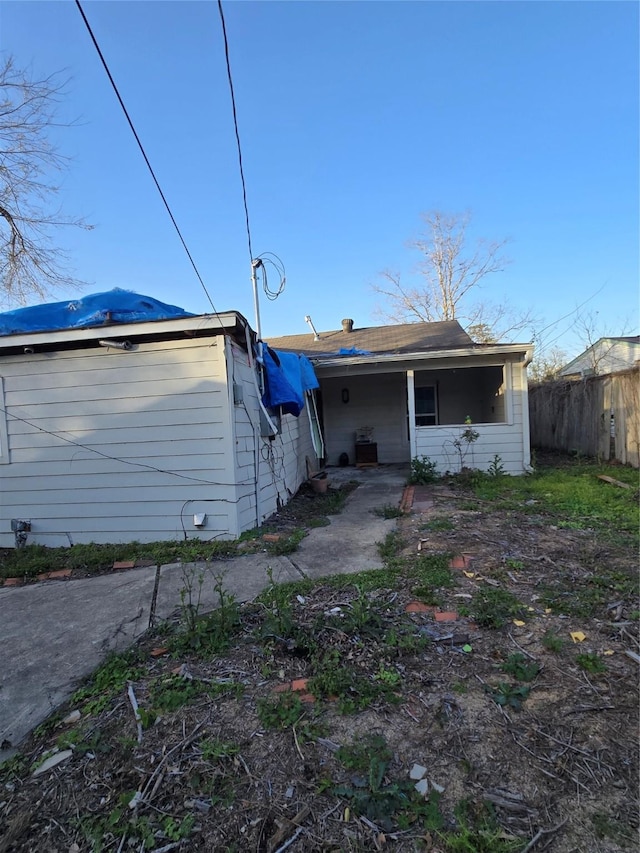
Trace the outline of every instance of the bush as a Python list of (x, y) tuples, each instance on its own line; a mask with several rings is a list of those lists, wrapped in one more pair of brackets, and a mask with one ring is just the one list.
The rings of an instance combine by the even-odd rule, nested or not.
[(428, 455), (427, 456), (415, 457), (411, 460), (411, 470), (409, 480), (409, 484), (414, 485), (423, 485), (431, 483), (438, 479), (437, 468), (437, 463), (429, 459)]

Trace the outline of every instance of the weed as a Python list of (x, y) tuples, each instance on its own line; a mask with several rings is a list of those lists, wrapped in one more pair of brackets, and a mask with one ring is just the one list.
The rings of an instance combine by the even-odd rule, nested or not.
[(500, 667), (503, 672), (510, 674), (517, 680), (527, 682), (533, 681), (539, 673), (540, 669), (539, 665), (519, 652), (511, 654), (504, 663)]
[(637, 581), (633, 578), (631, 574), (619, 571), (604, 571), (600, 574), (587, 577), (577, 586), (572, 577), (559, 578), (554, 585), (546, 587), (542, 592), (541, 601), (555, 613), (561, 613), (581, 617), (593, 616), (598, 609), (604, 609), (609, 601), (618, 598), (628, 600), (635, 597)]
[(393, 519), (401, 517), (403, 514), (402, 510), (397, 506), (390, 504), (386, 504), (381, 507), (373, 509), (372, 513), (377, 516), (386, 519)]
[(542, 644), (547, 650), (555, 653), (559, 653), (563, 649), (565, 644), (563, 639), (553, 632), (551, 631), (546, 631), (542, 638)]
[(606, 666), (603, 660), (596, 653), (583, 653), (576, 656), (576, 661), (579, 666), (587, 672), (594, 674), (600, 674), (606, 671)]
[(291, 597), (286, 587), (277, 584), (274, 580), (273, 569), (269, 566), (266, 571), (269, 581), (268, 585), (260, 597), (260, 602), (264, 605), (267, 612), (267, 616), (264, 626), (264, 632), (274, 634), (282, 638), (288, 638), (293, 635), (294, 629), (293, 613), (290, 601)]
[(462, 800), (457, 806), (455, 812), (458, 827), (455, 831), (437, 834), (444, 843), (446, 853), (515, 853), (522, 849), (522, 839), (506, 836), (503, 829), (499, 826), (491, 810), (484, 804), (477, 805), (466, 800)]
[(524, 563), (520, 560), (512, 558), (507, 558), (505, 562), (506, 567), (510, 569), (516, 570), (520, 570), (524, 569)]
[(456, 693), (463, 694), (467, 693), (468, 688), (466, 683), (462, 681), (458, 681), (451, 685), (451, 689)]
[(357, 596), (351, 603), (349, 608), (346, 612), (341, 628), (346, 633), (356, 634), (363, 637), (379, 638), (382, 633), (383, 622), (382, 618), (363, 589), (356, 587)]
[(303, 538), (307, 535), (307, 531), (303, 528), (299, 528), (287, 536), (274, 542), (267, 543), (267, 551), (274, 555), (281, 556), (293, 553), (297, 550)]
[(412, 590), (413, 594), (420, 600), (427, 604), (437, 605), (441, 604), (437, 590), (451, 587), (455, 585), (454, 577), (448, 565), (448, 558), (444, 555), (433, 555), (431, 556), (419, 556), (408, 570), (408, 576), (416, 579), (418, 583)]
[(319, 698), (332, 698), (337, 700), (338, 711), (343, 714), (351, 714), (369, 707), (373, 701), (380, 699), (392, 702), (399, 701), (393, 686), (383, 680), (372, 681), (344, 663), (338, 650), (332, 649), (316, 655), (312, 661), (314, 675), (309, 681), (309, 691)]
[(596, 812), (590, 817), (596, 834), (600, 839), (608, 838), (622, 845), (633, 845), (637, 840), (637, 832), (626, 824), (608, 814), (601, 812)]
[(522, 704), (526, 699), (530, 692), (530, 687), (522, 686), (515, 686), (505, 682), (501, 682), (492, 688), (488, 686), (485, 688), (493, 700), (500, 706), (507, 706), (512, 708), (517, 711), (521, 710)]
[(136, 665), (137, 659), (137, 651), (132, 651), (121, 654), (113, 654), (95, 671), (86, 685), (75, 691), (71, 698), (71, 704), (86, 703), (83, 710), (84, 717), (99, 713), (106, 708), (115, 696), (123, 690), (129, 680), (134, 681), (142, 672), (142, 668)]
[(35, 577), (38, 573), (67, 569), (87, 574), (111, 571), (114, 561), (139, 560), (150, 560), (157, 565), (179, 562), (211, 561), (235, 553), (236, 543), (229, 541), (212, 541), (204, 542), (198, 539), (147, 543), (99, 544), (95, 543), (77, 544), (70, 547), (51, 548), (37, 544), (31, 544), (4, 554), (0, 566), (0, 577), (22, 576), (28, 578)]
[(374, 676), (374, 679), (390, 687), (394, 688), (398, 686), (402, 680), (400, 674), (396, 671), (385, 668), (383, 664), (381, 664), (378, 671)]
[(493, 587), (481, 589), (474, 597), (471, 604), (471, 613), (476, 621), (481, 627), (497, 629), (501, 628), (510, 618), (521, 614), (522, 606), (515, 596), (507, 590)]
[(392, 627), (384, 634), (383, 641), (386, 648), (394, 651), (399, 655), (405, 654), (410, 655), (419, 653), (427, 647), (430, 641), (425, 635), (416, 635), (413, 631), (413, 626), (396, 628)]
[(350, 777), (350, 784), (334, 786), (332, 792), (336, 795), (349, 799), (354, 812), (376, 822), (387, 831), (393, 830), (394, 822), (405, 828), (418, 819), (422, 818), (425, 829), (434, 830), (440, 828), (443, 822), (438, 806), (438, 795), (433, 792), (428, 801), (418, 795), (412, 782), (408, 780), (395, 781), (386, 779), (392, 757), (392, 753), (383, 737), (375, 734), (364, 735), (358, 743), (341, 747), (336, 753), (336, 757), (346, 769), (357, 774)]
[(398, 555), (402, 547), (402, 543), (400, 535), (397, 531), (392, 531), (387, 534), (384, 541), (377, 543), (378, 552), (381, 558), (386, 562), (392, 559)]
[(492, 461), (489, 466), (487, 470), (487, 474), (491, 477), (499, 477), (505, 474), (505, 470), (502, 464), (502, 459), (499, 454), (495, 454)]
[(202, 683), (176, 676), (169, 676), (158, 680), (150, 686), (150, 702), (155, 709), (168, 713), (173, 712), (186, 705), (190, 704), (204, 692), (204, 687)]
[(257, 706), (257, 712), (260, 723), (266, 729), (285, 729), (296, 724), (305, 713), (302, 701), (294, 692), (280, 693), (275, 699), (270, 698), (260, 699)]
[(437, 470), (437, 463), (433, 461), (427, 456), (413, 457), (410, 464), (410, 473), (408, 483), (412, 485), (426, 485), (435, 482), (439, 477)]
[(177, 842), (189, 837), (193, 829), (195, 822), (193, 815), (187, 815), (178, 823), (175, 819), (170, 816), (165, 817), (161, 825), (161, 830), (163, 836), (171, 841)]
[(422, 529), (428, 531), (434, 532), (447, 531), (455, 529), (455, 525), (448, 518), (442, 517), (436, 517), (424, 524)]
[(227, 648), (240, 626), (240, 618), (238, 605), (234, 595), (224, 589), (222, 576), (216, 576), (214, 588), (218, 596), (218, 607), (210, 613), (204, 616), (199, 616), (199, 598), (197, 602), (197, 608), (195, 612), (188, 606), (184, 612), (186, 620), (183, 626), (184, 630), (174, 638), (170, 644), (174, 652), (195, 651), (203, 655), (219, 653)]

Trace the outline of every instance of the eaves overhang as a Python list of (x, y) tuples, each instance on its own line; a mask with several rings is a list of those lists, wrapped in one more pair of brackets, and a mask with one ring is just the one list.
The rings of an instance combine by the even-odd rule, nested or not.
[(118, 341), (125, 340), (135, 343), (214, 336), (226, 333), (237, 337), (240, 342), (245, 341), (245, 329), (250, 328), (248, 322), (241, 313), (233, 311), (214, 314), (199, 315), (167, 320), (104, 324), (96, 327), (23, 333), (4, 336), (0, 336), (0, 356), (33, 351), (50, 351), (87, 348), (98, 344), (99, 340), (110, 339)]
[(407, 353), (384, 353), (367, 355), (330, 357), (308, 355), (318, 373), (330, 369), (335, 373), (337, 368), (347, 368), (365, 366), (384, 368), (404, 363), (457, 360), (458, 359), (485, 361), (487, 357), (495, 357), (499, 359), (510, 357), (523, 362), (525, 366), (531, 362), (533, 355), (533, 344), (501, 344), (463, 347)]

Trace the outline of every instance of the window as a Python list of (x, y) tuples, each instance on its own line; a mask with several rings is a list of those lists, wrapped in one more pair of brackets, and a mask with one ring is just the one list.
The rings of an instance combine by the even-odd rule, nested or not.
[(415, 416), (416, 426), (431, 426), (436, 425), (438, 421), (437, 414), (437, 405), (436, 390), (435, 386), (415, 387)]

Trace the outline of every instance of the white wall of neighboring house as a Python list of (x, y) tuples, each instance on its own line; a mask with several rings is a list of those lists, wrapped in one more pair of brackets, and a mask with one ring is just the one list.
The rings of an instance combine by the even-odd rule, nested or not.
[(640, 358), (640, 341), (634, 341), (612, 338), (602, 338), (566, 365), (560, 372), (561, 376), (572, 376), (601, 375), (621, 371), (634, 365)]
[[(140, 343), (130, 352), (94, 346), (83, 349), (4, 356), (0, 363), (4, 386), (9, 462), (0, 466), (0, 545), (12, 547), (11, 518), (31, 520), (32, 530), (27, 541), (51, 545), (66, 545), (70, 542), (111, 542), (181, 539), (185, 534), (210, 538), (234, 528), (236, 494), (223, 337), (210, 337), (202, 339)], [(200, 531), (193, 527), (193, 513), (207, 512), (207, 526)]]

